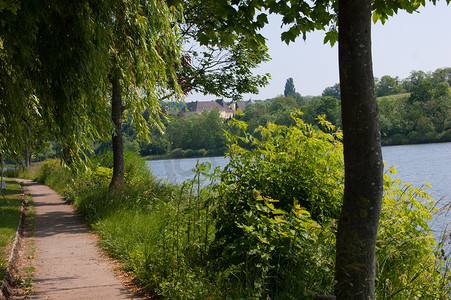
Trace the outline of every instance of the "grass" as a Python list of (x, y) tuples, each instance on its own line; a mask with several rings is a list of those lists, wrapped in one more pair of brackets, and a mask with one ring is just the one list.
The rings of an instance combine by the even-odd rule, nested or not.
[(5, 179), (6, 185), (5, 197), (0, 197), (0, 278), (3, 278), (6, 272), (8, 258), (10, 250), (10, 246), (14, 239), (17, 226), (20, 219), (22, 198), (20, 186), (18, 183), (10, 179)]
[(377, 100), (382, 100), (390, 98), (392, 99), (396, 99), (405, 98), (411, 95), (409, 94), (411, 93), (403, 93), (401, 94), (397, 94), (385, 96), (379, 97), (377, 97)]
[[(25, 266), (23, 269), (23, 274), (19, 281), (21, 282), (22, 290), (24, 291), (24, 295), (28, 296), (33, 293), (33, 277), (35, 272), (35, 268), (32, 264), (32, 260), (33, 260), (35, 256), (36, 248), (34, 241), (35, 225), (36, 216), (35, 214), (34, 203), (28, 191), (27, 191), (25, 195), (25, 200), (28, 204), (27, 217), (28, 221), (26, 230), (28, 231), (29, 241), (25, 258), (26, 262)], [(27, 296), (26, 299), (30, 299)]]

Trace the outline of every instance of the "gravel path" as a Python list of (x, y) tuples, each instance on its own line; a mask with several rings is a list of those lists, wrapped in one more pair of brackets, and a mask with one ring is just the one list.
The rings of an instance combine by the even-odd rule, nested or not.
[(96, 238), (86, 227), (80, 217), (74, 210), (72, 206), (64, 203), (59, 195), (47, 186), (26, 180), (21, 180), (28, 189), (34, 202), (36, 214), (36, 222), (34, 240), (36, 250), (32, 265), (36, 268), (33, 280), (33, 294), (31, 299), (101, 299), (105, 300), (122, 299), (140, 299), (124, 288), (123, 282), (113, 274), (114, 264), (102, 255), (96, 245)]

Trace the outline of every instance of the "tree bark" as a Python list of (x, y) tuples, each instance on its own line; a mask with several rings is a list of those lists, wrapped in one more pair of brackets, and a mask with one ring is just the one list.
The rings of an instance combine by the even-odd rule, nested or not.
[(30, 167), (31, 161), (31, 155), (27, 138), (25, 138), (24, 143), (24, 168), (28, 169)]
[(338, 226), (336, 248), (335, 293), (338, 299), (374, 299), (375, 275), (376, 269), (375, 248), (382, 201), (383, 183), (383, 162), (382, 158), (377, 104), (375, 94), (371, 50), (371, 0), (339, 0), (338, 24), (339, 28), (339, 60), (344, 152), (345, 172), (345, 189), (342, 210)]
[(124, 157), (123, 153), (122, 126), (122, 118), (123, 108), (122, 101), (119, 78), (115, 75), (113, 73), (110, 77), (110, 81), (112, 85), (112, 119), (114, 127), (114, 132), (112, 136), (113, 158), (113, 176), (109, 188), (110, 191), (117, 191), (122, 189), (124, 181)]

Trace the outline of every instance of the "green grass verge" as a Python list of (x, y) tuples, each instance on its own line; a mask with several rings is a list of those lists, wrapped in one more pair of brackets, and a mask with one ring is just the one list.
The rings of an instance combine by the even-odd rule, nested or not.
[(5, 179), (6, 185), (5, 197), (0, 197), (0, 278), (3, 278), (6, 272), (7, 262), (11, 244), (14, 240), (16, 229), (21, 216), (22, 191), (18, 183), (10, 179)]
[(377, 100), (382, 100), (390, 98), (391, 99), (395, 99), (406, 98), (410, 96), (410, 93), (403, 93), (401, 94), (397, 94), (385, 96), (379, 97), (377, 97)]

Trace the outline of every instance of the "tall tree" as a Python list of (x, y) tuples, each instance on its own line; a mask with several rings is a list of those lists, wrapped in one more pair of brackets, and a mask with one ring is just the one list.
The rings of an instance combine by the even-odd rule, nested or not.
[(447, 68), (440, 68), (435, 70), (432, 74), (432, 79), (433, 85), (437, 85), (438, 83), (445, 82), (449, 82), (447, 83), (451, 85), (451, 68), (449, 67)]
[[(263, 61), (268, 59), (266, 46), (252, 37), (236, 30), (216, 31), (218, 21), (210, 8), (215, 6), (215, 1), (209, 0), (183, 1), (167, 1), (113, 0), (68, 2), (63, 0), (57, 1), (37, 0), (29, 2), (6, 1), (4, 6), (0, 6), (0, 79), (2, 83), (0, 90), (2, 116), (0, 126), (3, 140), (15, 140), (15, 118), (25, 116), (30, 112), (37, 111), (64, 149), (63, 153), (68, 161), (79, 155), (81, 149), (89, 146), (88, 139), (104, 137), (114, 124), (115, 166), (111, 189), (120, 189), (123, 183), (123, 165), (120, 130), (122, 114), (126, 109), (132, 117), (133, 124), (139, 133), (146, 135), (148, 127), (142, 115), (143, 110), (148, 110), (150, 124), (160, 128), (160, 100), (182, 95), (179, 86), (188, 86), (187, 90), (195, 90), (230, 97), (238, 98), (241, 93), (256, 92), (258, 87), (267, 83), (267, 76), (253, 76), (250, 70)], [(181, 44), (194, 37), (196, 42), (201, 44), (200, 50), (189, 49), (186, 56), (182, 55)], [(183, 2), (187, 11), (183, 40), (178, 32), (178, 22), (183, 19), (181, 6)], [(182, 56), (184, 64), (178, 64)]]
[(382, 76), (380, 80), (377, 80), (376, 87), (376, 96), (379, 97), (391, 95), (400, 93), (402, 89), (399, 85), (399, 79), (398, 77), (394, 78), (390, 76), (386, 75)]
[(342, 108), (343, 139), (345, 168), (345, 186), (342, 210), (338, 224), (336, 250), (336, 269), (335, 273), (336, 283), (335, 292), (338, 299), (375, 299), (374, 289), (376, 268), (375, 246), (382, 202), (383, 184), (383, 164), (381, 148), (381, 139), (372, 67), (371, 44), (371, 0), (364, 0), (352, 1), (338, 0), (339, 56), (340, 84)]
[(181, 91), (177, 83), (177, 71), (182, 54), (180, 38), (177, 24), (181, 17), (180, 6), (170, 6), (166, 1), (154, 0), (150, 1), (138, 0), (131, 0), (125, 1), (111, 0), (110, 10), (106, 10), (103, 21), (100, 25), (105, 31), (108, 38), (110, 63), (108, 79), (110, 83), (111, 93), (111, 118), (115, 129), (112, 136), (113, 154), (113, 175), (110, 185), (110, 190), (116, 191), (122, 189), (124, 182), (124, 163), (122, 133), (122, 120), (123, 112), (127, 109), (130, 113), (134, 126), (139, 134), (146, 135), (150, 132), (143, 115), (144, 111), (148, 112), (152, 125), (161, 126), (160, 112), (161, 108), (160, 102), (161, 96), (169, 90), (173, 90), (175, 96), (181, 96)]
[[(112, 13), (114, 21), (111, 25), (115, 39), (113, 43), (112, 69), (109, 78), (112, 88), (112, 118), (115, 129), (112, 139), (114, 160), (113, 177), (110, 186), (111, 190), (121, 189), (124, 178), (124, 167), (121, 131), (122, 113), (125, 109), (133, 112), (134, 123), (140, 133), (148, 134), (148, 129), (142, 117), (143, 108), (148, 110), (150, 123), (162, 129), (160, 117), (161, 101), (173, 97), (180, 97), (182, 92), (198, 91), (225, 97), (240, 98), (242, 93), (256, 93), (259, 87), (267, 84), (267, 75), (253, 75), (251, 69), (256, 67), (259, 63), (268, 60), (267, 49), (264, 44), (256, 43), (252, 36), (232, 30), (220, 31), (216, 30), (219, 25), (214, 13), (215, 1), (209, 0), (181, 1), (119, 1)], [(125, 105), (122, 93), (126, 94), (129, 100)], [(184, 43), (184, 54), (179, 50)], [(179, 29), (177, 23), (184, 20)], [(145, 49), (153, 49), (147, 53)]]
[(340, 84), (338, 83), (331, 87), (326, 87), (322, 93), (323, 98), (324, 97), (329, 96), (339, 100), (341, 99), (340, 90)]
[(284, 96), (289, 97), (287, 96), (292, 96), (296, 93), (294, 84), (293, 79), (294, 78), (288, 78), (286, 81), (284, 91)]

